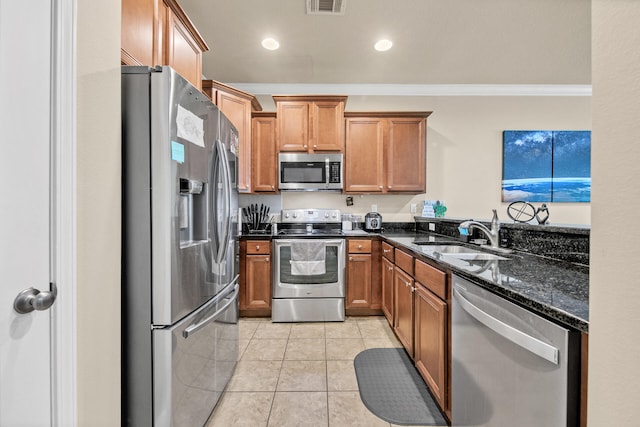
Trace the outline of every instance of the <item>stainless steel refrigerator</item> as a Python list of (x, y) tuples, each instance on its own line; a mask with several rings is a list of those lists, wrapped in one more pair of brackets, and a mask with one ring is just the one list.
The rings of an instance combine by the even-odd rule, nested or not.
[(122, 424), (133, 426), (203, 426), (219, 400), (235, 368), (238, 355), (238, 249), (237, 164), (238, 132), (209, 99), (169, 67), (126, 67), (122, 69), (122, 142), (123, 146), (122, 323)]

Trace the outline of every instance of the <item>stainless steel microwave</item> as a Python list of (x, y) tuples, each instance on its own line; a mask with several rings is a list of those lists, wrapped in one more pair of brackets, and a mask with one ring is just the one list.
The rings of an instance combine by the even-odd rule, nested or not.
[(341, 191), (343, 187), (343, 154), (337, 153), (320, 154), (294, 153), (279, 153), (279, 190), (306, 191)]

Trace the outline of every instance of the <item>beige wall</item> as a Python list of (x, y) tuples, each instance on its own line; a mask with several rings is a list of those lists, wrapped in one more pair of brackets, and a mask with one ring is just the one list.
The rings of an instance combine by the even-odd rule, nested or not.
[[(397, 110), (416, 111), (434, 111), (428, 119), (427, 140), (427, 193), (414, 196), (390, 195), (380, 196), (367, 195), (354, 197), (354, 206), (347, 208), (344, 194), (310, 194), (289, 193), (283, 194), (283, 207), (305, 207), (332, 206), (345, 212), (364, 213), (370, 211), (372, 204), (376, 204), (385, 221), (413, 221), (410, 205), (415, 202), (419, 213), (423, 199), (445, 200), (448, 209), (447, 216), (457, 218), (491, 219), (491, 209), (497, 208), (500, 218), (505, 221), (509, 220), (506, 211), (508, 204), (501, 201), (502, 157), (502, 130), (518, 130), (544, 129), (557, 130), (591, 130), (591, 97), (518, 97), (514, 96), (492, 97), (467, 97), (461, 96), (439, 97), (375, 97), (349, 96), (346, 111)], [(566, 224), (590, 224), (590, 203), (548, 203), (551, 222)], [(274, 109), (272, 100), (268, 97), (259, 97), (265, 111)]]
[(77, 0), (77, 251), (77, 420), (79, 426), (118, 426), (120, 422), (120, 163), (120, 0), (95, 1), (91, 0)]
[(640, 380), (638, 328), (640, 324), (640, 282), (637, 268), (640, 257), (640, 229), (632, 225), (640, 209), (638, 185), (640, 181), (640, 146), (639, 142), (640, 128), (640, 34), (637, 27), (640, 20), (640, 1), (592, 0), (593, 72), (593, 160), (593, 198), (591, 248), (590, 293), (589, 427), (638, 425), (638, 402), (640, 395)]

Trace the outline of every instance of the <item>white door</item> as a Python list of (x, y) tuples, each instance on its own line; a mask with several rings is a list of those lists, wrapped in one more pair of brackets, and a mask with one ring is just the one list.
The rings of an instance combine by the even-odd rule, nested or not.
[(52, 365), (52, 347), (57, 341), (53, 309), (35, 310), (21, 315), (14, 310), (14, 300), (21, 291), (31, 287), (48, 292), (54, 275), (51, 247), (56, 241), (50, 230), (57, 229), (52, 215), (56, 200), (51, 192), (53, 147), (55, 122), (52, 118), (52, 48), (52, 4), (52, 0), (32, 0), (26, 1), (0, 0), (0, 126), (2, 138), (0, 156), (0, 303), (0, 426), (49, 426), (55, 423), (57, 408), (52, 391), (55, 387)]

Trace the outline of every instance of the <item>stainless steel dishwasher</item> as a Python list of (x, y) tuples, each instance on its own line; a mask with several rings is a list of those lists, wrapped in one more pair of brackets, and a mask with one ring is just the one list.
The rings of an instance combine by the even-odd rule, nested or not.
[(539, 427), (577, 426), (579, 418), (579, 333), (565, 328), (541, 317), (463, 278), (453, 275), (452, 322), (452, 426)]

